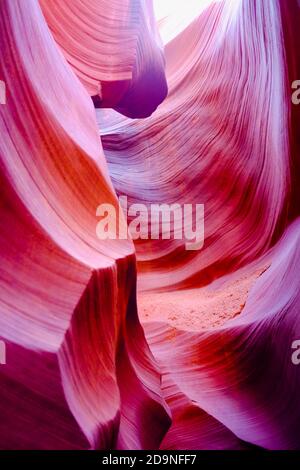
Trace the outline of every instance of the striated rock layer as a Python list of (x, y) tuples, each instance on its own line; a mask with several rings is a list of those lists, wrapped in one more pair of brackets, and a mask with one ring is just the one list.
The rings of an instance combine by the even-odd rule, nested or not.
[[(24, 408), (45, 404), (50, 403), (52, 388), (62, 382), (66, 400), (61, 406), (71, 411), (91, 446), (102, 448), (122, 447), (145, 448), (157, 447), (170, 422), (169, 412), (161, 396), (160, 374), (151, 354), (137, 317), (136, 298), (136, 274), (134, 248), (131, 241), (100, 241), (96, 235), (96, 207), (103, 201), (117, 207), (117, 201), (109, 176), (97, 129), (92, 102), (57, 47), (36, 0), (11, 2), (5, 0), (1, 5), (1, 73), (8, 89), (7, 104), (0, 108), (1, 140), (0, 144), (1, 164), (1, 312), (0, 329), (2, 338), (30, 351), (28, 362), (33, 357), (34, 369), (23, 359), (30, 372), (19, 385), (28, 389), (28, 400), (24, 400)], [(36, 398), (34, 377), (45, 362), (43, 353), (53, 354), (53, 365), (45, 376), (50, 389)], [(63, 446), (54, 437), (45, 442), (43, 434), (56, 433), (51, 419), (43, 428), (38, 441), (32, 436), (31, 446)], [(137, 416), (131, 416), (131, 398), (123, 388), (123, 381), (140, 390), (133, 410)], [(12, 406), (2, 425), (13, 429), (19, 410)], [(1, 387), (1, 407), (7, 408), (6, 401), (11, 400), (9, 387)], [(64, 446), (73, 446), (71, 434), (79, 431), (69, 417), (66, 426), (72, 426)], [(16, 431), (15, 441), (9, 441), (9, 446), (19, 446), (20, 436)], [(28, 415), (29, 429), (36, 417)], [(0, 372), (6, 381), (6, 369), (4, 365)]]

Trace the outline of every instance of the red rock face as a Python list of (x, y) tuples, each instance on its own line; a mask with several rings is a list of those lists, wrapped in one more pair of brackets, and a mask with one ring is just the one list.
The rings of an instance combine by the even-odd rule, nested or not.
[[(0, 348), (0, 447), (4, 449), (246, 449), (254, 445), (268, 449), (299, 449), (300, 375), (294, 346), (300, 338), (299, 219), (299, 107), (292, 102), (292, 83), (300, 79), (299, 55), (296, 46), (300, 13), (298, 1), (262, 0), (227, 0), (211, 4), (163, 48), (150, 1), (67, 0), (1, 0), (0, 5), (0, 79), (3, 86), (0, 107), (0, 221)], [(118, 229), (126, 231), (130, 222), (119, 209), (119, 195), (127, 196), (128, 202), (148, 208), (153, 204), (204, 204), (204, 247), (188, 251), (184, 239), (119, 238), (100, 239), (97, 235), (97, 208), (103, 203), (113, 208), (118, 216)]]

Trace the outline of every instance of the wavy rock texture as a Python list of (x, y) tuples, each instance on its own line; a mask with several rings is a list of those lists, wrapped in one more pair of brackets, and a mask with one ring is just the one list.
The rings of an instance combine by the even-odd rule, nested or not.
[[(117, 207), (116, 197), (110, 181), (98, 134), (92, 101), (70, 68), (57, 47), (36, 1), (1, 2), (1, 73), (9, 90), (7, 105), (1, 107), (1, 260), (1, 334), (3, 338), (30, 350), (55, 354), (58, 360), (66, 399), (70, 408), (92, 446), (101, 448), (120, 446), (129, 439), (133, 447), (156, 447), (169, 424), (170, 419), (160, 392), (160, 374), (150, 353), (137, 317), (135, 286), (136, 279), (134, 249), (131, 241), (99, 241), (95, 231), (96, 209), (101, 201), (109, 202)], [(136, 382), (140, 389), (138, 408), (139, 418), (132, 422), (126, 401), (131, 398), (122, 389), (119, 356), (123, 350), (122, 361), (127, 357), (128, 375), (125, 379), (128, 384)], [(59, 386), (57, 372), (49, 370), (49, 382)], [(12, 409), (5, 426), (13, 426), (16, 410)], [(40, 442), (32, 441), (33, 446), (45, 446), (42, 436)], [(23, 384), (33, 394), (30, 379)], [(6, 407), (6, 387), (0, 405)], [(138, 349), (132, 341), (131, 335), (139, 339)], [(38, 356), (43, 364), (43, 355)]]
[(92, 0), (88, 2), (77, 0), (73, 2), (66, 0), (40, 0), (47, 21), (54, 37), (72, 68), (94, 100), (97, 107), (111, 107), (131, 118), (145, 117), (152, 113), (160, 102), (167, 96), (167, 86), (164, 71), (164, 59), (151, 1), (143, 0)]
[[(226, 0), (207, 6), (177, 35), (168, 37), (165, 20), (160, 25), (167, 42), (163, 50), (150, 1), (64, 0), (1, 0), (0, 5), (0, 79), (6, 83), (7, 103), (0, 106), (0, 153), (1, 205), (0, 334), (7, 346), (7, 365), (0, 365), (0, 448), (201, 449), (299, 449), (300, 369), (291, 362), (292, 342), (300, 338), (299, 303), (300, 222), (297, 186), (299, 179), (299, 110), (291, 107), (290, 83), (300, 77), (299, 54), (295, 49), (300, 12), (297, 1), (271, 0)], [(125, 228), (125, 216), (119, 211), (117, 195), (127, 195), (129, 203), (205, 204), (205, 244), (201, 251), (187, 251), (182, 240), (99, 240), (96, 235), (96, 209), (102, 202), (113, 204)]]

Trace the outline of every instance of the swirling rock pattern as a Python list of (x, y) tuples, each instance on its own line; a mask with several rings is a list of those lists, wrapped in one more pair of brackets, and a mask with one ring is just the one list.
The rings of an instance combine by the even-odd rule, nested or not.
[[(300, 72), (299, 52), (295, 49), (300, 12), (297, 0), (262, 0), (225, 0), (204, 5), (192, 20), (169, 38), (165, 20), (159, 23), (166, 43), (164, 49), (150, 0), (13, 0), (0, 1), (0, 76), (7, 88), (6, 104), (0, 106), (0, 178), (1, 182), (0, 279), (0, 335), (7, 347), (7, 364), (0, 366), (0, 448), (88, 449), (299, 449), (300, 371), (291, 359), (293, 341), (300, 339), (300, 263), (299, 172), (299, 109), (291, 107), (290, 84)], [(123, 228), (128, 224), (118, 205), (117, 195), (126, 195), (131, 203), (205, 204), (205, 244), (201, 251), (187, 251), (182, 240), (100, 240), (96, 234), (96, 208), (103, 202), (114, 206)]]
[(160, 102), (164, 99), (167, 93), (167, 86), (164, 71), (164, 57), (162, 53), (160, 40), (156, 25), (151, 1), (120, 0), (94, 0), (87, 2), (77, 0), (73, 2), (66, 0), (41, 0), (40, 3), (53, 35), (68, 61), (98, 107), (111, 107), (131, 118), (145, 117), (152, 113)]

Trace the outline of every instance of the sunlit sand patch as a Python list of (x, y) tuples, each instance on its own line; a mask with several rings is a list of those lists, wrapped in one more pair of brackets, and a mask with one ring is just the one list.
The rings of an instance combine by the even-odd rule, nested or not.
[(219, 288), (213, 291), (209, 286), (203, 288), (161, 293), (139, 293), (138, 298), (139, 314), (142, 322), (155, 321), (161, 321), (166, 322), (175, 327), (187, 330), (195, 329), (200, 330), (222, 326), (227, 321), (239, 315), (243, 309), (247, 300), (250, 289), (267, 267), (264, 266), (249, 273), (243, 272), (240, 278), (235, 278)]

